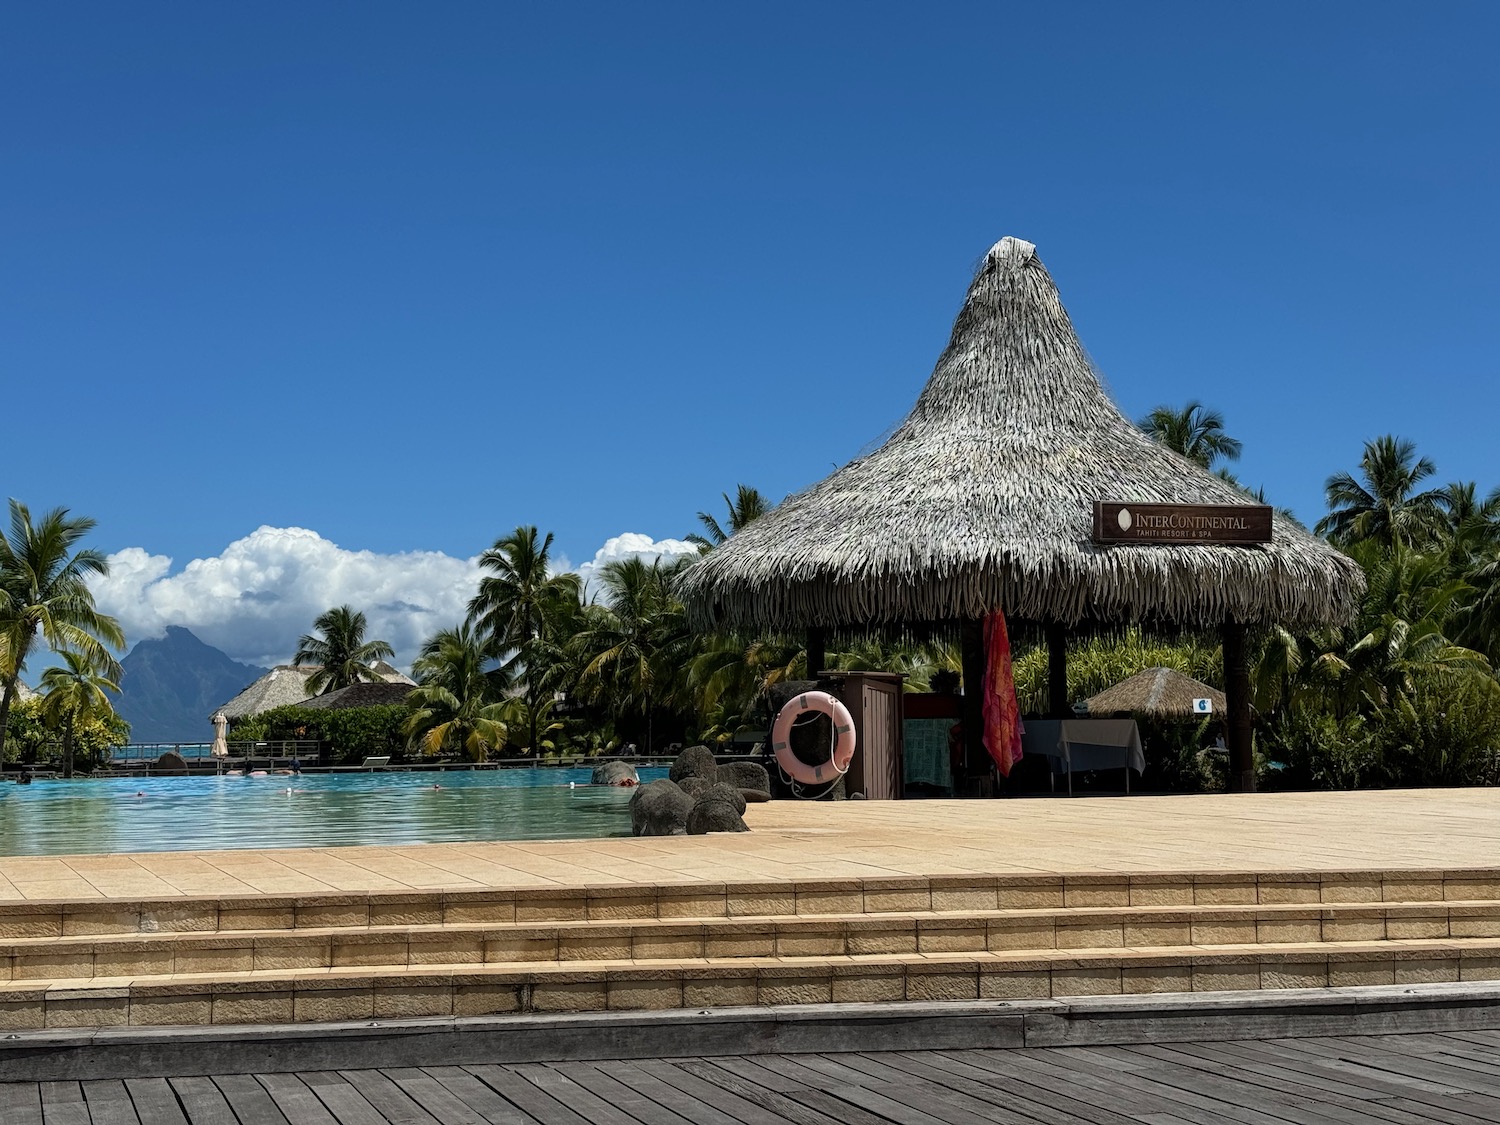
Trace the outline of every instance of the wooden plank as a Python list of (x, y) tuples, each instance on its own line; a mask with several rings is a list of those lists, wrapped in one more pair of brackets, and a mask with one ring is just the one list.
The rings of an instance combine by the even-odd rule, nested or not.
[[(1323, 1125), (1330, 1120), (1328, 1107), (1309, 1106), (1305, 1100), (1289, 1096), (1273, 1088), (1248, 1084), (1236, 1076), (1210, 1070), (1190, 1070), (1176, 1060), (1165, 1062), (1152, 1059), (1135, 1046), (1110, 1048), (1106, 1051), (1150, 1060), (1150, 1066), (1131, 1076), (1133, 1081), (1149, 1082), (1188, 1094), (1211, 1097), (1228, 1106), (1243, 1106), (1274, 1120), (1311, 1125)], [(1362, 1119), (1353, 1125), (1363, 1125)]]
[(346, 1080), (334, 1072), (310, 1072), (297, 1075), (340, 1125), (388, 1125), (383, 1116)]
[(646, 1098), (697, 1125), (743, 1125), (739, 1118), (733, 1117), (712, 1105), (706, 1105), (699, 1100), (684, 1094), (674, 1085), (663, 1081), (655, 1076), (637, 1068), (634, 1063), (601, 1062), (590, 1065)]
[(389, 1125), (443, 1125), (437, 1119), (411, 1098), (379, 1070), (340, 1070), (339, 1075), (364, 1098)]
[(1454, 1062), (1447, 1062), (1437, 1055), (1418, 1051), (1395, 1050), (1380, 1043), (1361, 1043), (1340, 1039), (1329, 1043), (1348, 1057), (1381, 1070), (1425, 1079), (1442, 1084), (1450, 1084), (1464, 1093), (1494, 1097), (1500, 1094), (1500, 1079), (1473, 1068), (1466, 1068)]
[[(717, 1065), (720, 1060), (677, 1060), (675, 1065), (688, 1073), (756, 1105), (795, 1125), (844, 1125), (839, 1121), (816, 1109), (803, 1105), (782, 1091), (767, 1088), (754, 1077), (746, 1077)], [(787, 1082), (763, 1069), (760, 1074)]]
[(465, 1066), (463, 1068), (542, 1125), (589, 1125), (586, 1119), (561, 1102), (515, 1074), (510, 1068), (494, 1065)]
[(666, 1106), (654, 1101), (593, 1066), (585, 1063), (555, 1063), (548, 1065), (574, 1080), (585, 1085), (645, 1125), (696, 1125), (696, 1120), (683, 1117)]
[(787, 1125), (784, 1118), (756, 1102), (745, 1099), (721, 1087), (705, 1081), (682, 1069), (674, 1062), (644, 1060), (634, 1064), (640, 1075), (650, 1077), (677, 1090), (700, 1106), (710, 1107), (746, 1125)]
[(596, 1125), (639, 1125), (635, 1119), (571, 1077), (553, 1068), (539, 1064), (517, 1064), (508, 1068), (518, 1076)]
[(1047, 1074), (1076, 1096), (1083, 1097), (1073, 1087), (1090, 1089), (1095, 1097), (1089, 1099), (1096, 1105), (1095, 1096), (1112, 1099), (1101, 1104), (1118, 1106), (1123, 1103), (1186, 1118), (1201, 1125), (1219, 1125), (1226, 1121), (1237, 1121), (1247, 1125), (1283, 1125), (1286, 1120), (1255, 1108), (1194, 1091), (1187, 1091), (1144, 1078), (1139, 1069), (1103, 1066), (1093, 1060), (1098, 1052), (1079, 1053), (1074, 1049), (1061, 1048), (1044, 1051), (997, 1052), (979, 1051), (952, 1052), (958, 1057), (979, 1065), (999, 1066), (998, 1062), (985, 1058), (991, 1054), (1020, 1056), (1009, 1061), (1011, 1065), (1031, 1067), (1040, 1074)]
[(39, 1084), (34, 1083), (0, 1083), (0, 1121), (10, 1125), (43, 1125), (42, 1109)]
[(1021, 1078), (1013, 1078), (943, 1057), (935, 1051), (870, 1055), (894, 1067), (933, 1082), (943, 1083), (997, 1107), (1010, 1109), (1029, 1118), (1055, 1116), (1064, 1112), (1077, 1121), (1103, 1125), (1134, 1125), (1138, 1118), (1125, 1116), (1112, 1107), (1099, 1107), (1074, 1098), (1056, 1089), (1054, 1084), (1045, 1085)]
[(256, 1076), (256, 1080), (266, 1091), (276, 1105), (292, 1125), (338, 1125), (337, 1120), (310, 1089), (297, 1076), (289, 1074), (267, 1074)]
[(1249, 1071), (1237, 1067), (1221, 1054), (1201, 1056), (1177, 1046), (1138, 1045), (1134, 1051), (1160, 1061), (1184, 1075), (1189, 1089), (1198, 1076), (1218, 1076), (1244, 1087), (1247, 1092), (1247, 1100), (1257, 1105), (1263, 1104), (1305, 1106), (1314, 1104), (1321, 1119), (1345, 1125), (1365, 1125), (1373, 1120), (1400, 1122), (1404, 1125), (1425, 1125), (1422, 1121), (1405, 1114), (1384, 1112), (1384, 1107), (1367, 1100), (1340, 1097), (1333, 1089), (1312, 1087), (1295, 1080), (1291, 1072), (1266, 1068), (1271, 1074)]
[(176, 1095), (191, 1125), (238, 1125), (233, 1111), (210, 1077), (176, 1077), (167, 1080)]
[(489, 1119), (448, 1090), (436, 1079), (417, 1068), (386, 1068), (381, 1072), (399, 1087), (409, 1097), (446, 1125), (488, 1125)]
[(494, 1125), (536, 1125), (535, 1119), (524, 1113), (471, 1074), (457, 1066), (421, 1067), (423, 1072), (436, 1080), (447, 1090)]
[(1173, 1044), (1159, 1049), (1178, 1052), (1199, 1060), (1201, 1066), (1233, 1074), (1248, 1083), (1282, 1091), (1314, 1104), (1342, 1106), (1365, 1119), (1390, 1122), (1394, 1125), (1421, 1125), (1433, 1119), (1429, 1116), (1411, 1114), (1369, 1097), (1336, 1080), (1275, 1065), (1247, 1053), (1222, 1049), (1224, 1044)]
[(141, 1078), (137, 1079), (126, 1079), (124, 1083), (139, 1118), (144, 1125), (188, 1125), (186, 1117), (167, 1081), (162, 1078)]
[(860, 1072), (823, 1056), (801, 1054), (794, 1056), (763, 1056), (757, 1061), (791, 1075), (799, 1071), (810, 1072), (810, 1090), (807, 1094), (792, 1095), (795, 1099), (837, 1117), (832, 1102), (842, 1102), (899, 1125), (952, 1125), (944, 1119), (926, 1111), (912, 1107), (872, 1086), (878, 1085)]
[(781, 1060), (779, 1056), (756, 1055), (736, 1058), (717, 1057), (710, 1061), (716, 1066), (738, 1075), (748, 1081), (786, 1096), (797, 1104), (836, 1120), (842, 1125), (888, 1125), (888, 1120), (827, 1094), (820, 1085), (813, 1087), (798, 1078), (775, 1070), (773, 1065)]
[(977, 1122), (995, 1122), (1001, 1125), (1030, 1125), (1034, 1118), (1014, 1108), (1015, 1098), (997, 1105), (960, 1088), (964, 1084), (940, 1073), (936, 1082), (927, 1074), (913, 1073), (913, 1069), (902, 1069), (867, 1054), (841, 1054), (835, 1057), (841, 1064), (868, 1074), (874, 1089), (913, 1108), (959, 1125), (973, 1125)]
[[(230, 1107), (240, 1125), (288, 1125), (287, 1119), (266, 1090), (252, 1075), (234, 1075), (216, 1076), (213, 1081)], [(151, 1125), (147, 1121), (141, 1125)]]
[(89, 1112), (92, 1125), (140, 1125), (140, 1120), (122, 1080), (91, 1080), (81, 1083), (82, 1090)]
[(79, 1082), (45, 1082), (40, 1084), (39, 1092), (44, 1125), (90, 1125), (90, 1117)]

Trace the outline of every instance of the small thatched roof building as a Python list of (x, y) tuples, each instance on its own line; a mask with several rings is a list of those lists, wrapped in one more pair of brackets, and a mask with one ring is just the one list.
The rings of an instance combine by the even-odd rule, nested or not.
[(1223, 692), (1174, 669), (1151, 666), (1089, 698), (1086, 702), (1087, 712), (1093, 716), (1107, 716), (1124, 712), (1151, 717), (1175, 719), (1198, 717), (1193, 705), (1196, 699), (1210, 699), (1215, 715), (1222, 716), (1228, 704)]
[(1000, 607), (1008, 616), (1039, 622), (1138, 621), (1321, 624), (1345, 619), (1354, 609), (1364, 581), (1357, 564), (1289, 521), (1276, 517), (1271, 544), (1241, 547), (1168, 545), (1096, 546), (1091, 539), (1094, 501), (1212, 504), (1247, 504), (1239, 489), (1148, 438), (1111, 402), (1081, 344), (1050, 276), (1029, 243), (1006, 237), (986, 254), (956, 320), (950, 342), (906, 421), (882, 446), (760, 517), (686, 571), (679, 589), (695, 626), (783, 630), (975, 619)]
[[(279, 665), (270, 670), (216, 710), (232, 721), (244, 717), (259, 714), (279, 707), (301, 703), (311, 697), (306, 687), (309, 679), (320, 670), (321, 665)], [(382, 659), (371, 666), (381, 678), (380, 683), (415, 686), (415, 682)]]

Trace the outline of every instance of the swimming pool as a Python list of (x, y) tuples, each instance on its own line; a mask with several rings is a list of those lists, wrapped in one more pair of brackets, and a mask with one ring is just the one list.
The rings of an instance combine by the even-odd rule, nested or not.
[[(301, 776), (137, 778), (38, 782), (28, 786), (0, 783), (0, 856), (304, 847), (581, 838), (629, 835), (628, 788), (590, 786), (589, 768), (515, 769), (439, 773), (360, 773)], [(667, 775), (665, 766), (638, 769), (643, 782)]]

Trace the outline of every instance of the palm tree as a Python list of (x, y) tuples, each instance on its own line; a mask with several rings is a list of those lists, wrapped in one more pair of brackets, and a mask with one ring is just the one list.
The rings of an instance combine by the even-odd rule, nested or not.
[(43, 691), (43, 714), (50, 726), (61, 726), (63, 735), (63, 776), (71, 779), (74, 771), (74, 735), (78, 727), (93, 720), (108, 722), (116, 716), (105, 692), (119, 693), (119, 687), (114, 680), (100, 673), (87, 657), (74, 652), (65, 651), (59, 654), (64, 662), (63, 666), (47, 668), (40, 677)]
[(644, 721), (648, 753), (653, 741), (653, 721), (658, 711), (675, 706), (685, 678), (680, 674), (692, 661), (694, 637), (688, 629), (683, 607), (671, 594), (672, 577), (686, 560), (664, 564), (634, 557), (609, 563), (601, 571), (607, 605), (592, 606), (574, 641), (586, 657), (578, 686), (597, 700), (607, 700), (617, 717), (633, 717)]
[(343, 688), (362, 681), (379, 682), (381, 674), (371, 666), (376, 661), (394, 657), (392, 645), (383, 640), (366, 641), (367, 620), (365, 614), (344, 605), (330, 609), (315, 620), (313, 629), (323, 636), (303, 635), (293, 658), (293, 664), (315, 664), (320, 666), (307, 681), (306, 688), (313, 696)]
[(479, 559), (481, 569), (491, 572), (480, 579), (478, 592), (468, 605), (468, 621), (484, 639), (490, 656), (499, 661), (511, 675), (524, 668), (531, 748), (537, 745), (538, 701), (544, 675), (541, 658), (545, 641), (550, 640), (557, 622), (575, 612), (581, 600), (581, 587), (577, 574), (551, 574), (550, 550), (554, 535), (542, 537), (535, 526), (518, 526), (511, 535), (499, 539)]
[(69, 518), (66, 508), (53, 509), (35, 523), (27, 506), (11, 498), (9, 533), (0, 533), (0, 690), (0, 752), (3, 756), (6, 725), (22, 672), (40, 634), (53, 650), (77, 653), (103, 675), (116, 680), (122, 672), (109, 647), (122, 648), (125, 640), (117, 620), (97, 611), (87, 577), (108, 575), (108, 560), (98, 550), (74, 548), (96, 525), (92, 518)]
[(458, 628), (443, 630), (425, 642), (413, 668), (420, 685), (407, 697), (413, 710), (404, 727), (411, 744), (428, 754), (459, 748), (477, 762), (504, 746), (509, 732), (503, 717), (504, 702), (493, 700), (494, 684), (485, 667), (488, 661), (485, 646), (466, 623)]
[(737, 487), (736, 499), (731, 500), (727, 493), (722, 494), (727, 508), (727, 528), (712, 514), (700, 511), (697, 516), (707, 535), (694, 533), (686, 536), (686, 540), (698, 546), (701, 551), (706, 551), (723, 542), (769, 510), (771, 506), (763, 495), (755, 488), (740, 483)]
[(1194, 461), (1206, 469), (1212, 469), (1217, 460), (1237, 461), (1242, 451), (1242, 442), (1226, 435), (1222, 413), (1207, 408), (1197, 400), (1192, 400), (1180, 411), (1164, 405), (1156, 407), (1140, 424), (1140, 428), (1157, 442)]
[(1437, 489), (1416, 492), (1418, 484), (1435, 473), (1435, 464), (1427, 457), (1417, 458), (1414, 442), (1387, 435), (1366, 443), (1360, 465), (1363, 484), (1347, 472), (1335, 473), (1325, 484), (1330, 513), (1317, 523), (1315, 530), (1343, 546), (1370, 539), (1387, 546), (1421, 544), (1433, 538), (1442, 525), (1444, 492)]
[(1462, 566), (1476, 557), (1500, 547), (1500, 488), (1493, 489), (1483, 500), (1479, 499), (1476, 482), (1451, 482), (1441, 492), (1439, 502), (1443, 510), (1444, 536), (1457, 564)]

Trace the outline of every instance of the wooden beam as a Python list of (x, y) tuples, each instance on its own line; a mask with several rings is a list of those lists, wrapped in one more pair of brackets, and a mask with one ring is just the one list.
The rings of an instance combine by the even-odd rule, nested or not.
[(960, 632), (962, 667), (963, 699), (964, 769), (972, 777), (987, 773), (989, 760), (983, 743), (984, 727), (983, 704), (986, 669), (983, 622), (978, 620), (962, 621)]
[(1050, 623), (1046, 628), (1046, 641), (1048, 649), (1048, 695), (1049, 711), (1052, 718), (1061, 719), (1072, 717), (1071, 701), (1068, 695), (1067, 666), (1067, 632), (1064, 626)]
[(825, 669), (826, 661), (827, 629), (819, 627), (810, 627), (806, 634), (806, 653), (807, 663), (806, 674), (808, 679), (816, 679), (819, 673)]
[(1253, 752), (1253, 727), (1251, 707), (1251, 691), (1247, 647), (1247, 630), (1243, 624), (1227, 622), (1222, 626), (1223, 666), (1227, 704), (1225, 717), (1226, 739), (1229, 754), (1228, 787), (1229, 792), (1254, 792), (1256, 787)]

